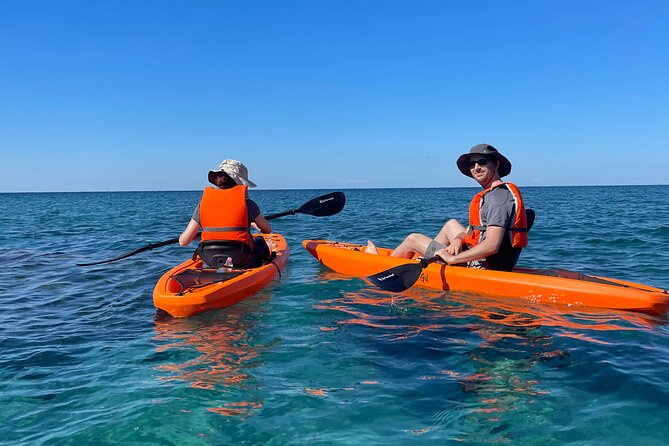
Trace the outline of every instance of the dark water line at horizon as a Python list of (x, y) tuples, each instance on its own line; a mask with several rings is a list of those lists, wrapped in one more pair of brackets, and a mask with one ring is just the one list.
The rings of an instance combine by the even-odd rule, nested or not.
[[(413, 187), (409, 186), (403, 187), (344, 187), (337, 186), (333, 187), (305, 188), (285, 188), (267, 189), (260, 187), (253, 189), (254, 192), (291, 191), (297, 192), (302, 191), (330, 191), (339, 190), (343, 191), (368, 190), (426, 190), (449, 189), (479, 189), (475, 186), (449, 186), (427, 187)], [(5, 194), (83, 194), (128, 193), (191, 193), (195, 192), (200, 193), (202, 189), (190, 189), (186, 190), (115, 190), (105, 191), (99, 190), (77, 191), (0, 191), (0, 195)], [(533, 188), (619, 188), (642, 187), (664, 187), (669, 185), (669, 184), (623, 184), (601, 185), (525, 185), (518, 183), (523, 190)]]

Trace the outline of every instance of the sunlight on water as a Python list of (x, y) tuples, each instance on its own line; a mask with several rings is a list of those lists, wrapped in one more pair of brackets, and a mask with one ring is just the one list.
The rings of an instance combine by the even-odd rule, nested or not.
[[(348, 190), (345, 211), (328, 218), (289, 216), (272, 222), (291, 246), (291, 258), (282, 278), (254, 296), (234, 306), (185, 319), (167, 318), (152, 306), (152, 289), (161, 274), (192, 253), (192, 248), (167, 247), (106, 265), (80, 269), (75, 263), (113, 257), (143, 245), (175, 237), (183, 229), (199, 196), (198, 192), (44, 194), (0, 194), (0, 259), (7, 267), (0, 270), (3, 307), (0, 328), (0, 414), (0, 443), (9, 445), (62, 444), (365, 444), (628, 444), (661, 445), (669, 438), (669, 331), (667, 316), (537, 304), (525, 300), (456, 292), (442, 293), (416, 288), (402, 294), (385, 293), (363, 281), (326, 270), (299, 245), (303, 239), (326, 238), (364, 244), (371, 237), (381, 246), (392, 246), (413, 230), (434, 234), (448, 217), (464, 218), (472, 189)], [(668, 186), (583, 188), (524, 188), (525, 199), (538, 213), (521, 265), (540, 268), (561, 268), (669, 287), (669, 190)], [(253, 197), (266, 213), (284, 211), (328, 191), (253, 191)], [(656, 201), (652, 215), (645, 210), (649, 195)]]

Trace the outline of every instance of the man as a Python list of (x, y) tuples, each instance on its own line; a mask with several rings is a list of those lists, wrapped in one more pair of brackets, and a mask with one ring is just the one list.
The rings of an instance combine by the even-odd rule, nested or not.
[[(473, 197), (469, 210), (469, 225), (466, 229), (461, 223), (454, 219), (448, 220), (434, 240), (425, 235), (418, 233), (410, 234), (390, 255), (397, 257), (412, 258), (417, 254), (429, 259), (435, 255), (441, 257), (447, 264), (508, 271), (512, 270), (518, 259), (521, 251), (527, 244), (527, 226), (525, 208), (520, 192), (515, 184), (503, 182), (501, 178), (511, 173), (511, 162), (491, 145), (481, 143), (471, 148), (469, 152), (460, 156), (456, 163), (461, 173), (476, 180), (483, 189)], [(370, 240), (366, 252), (376, 253), (374, 245)]]

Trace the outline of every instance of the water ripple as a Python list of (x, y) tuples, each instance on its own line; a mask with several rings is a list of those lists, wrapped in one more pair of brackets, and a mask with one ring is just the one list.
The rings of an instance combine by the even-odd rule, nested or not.
[[(466, 204), (475, 189), (347, 190), (347, 206), (341, 214), (323, 219), (300, 215), (275, 220), (273, 227), (285, 235), (293, 253), (281, 280), (238, 305), (183, 320), (167, 318), (152, 306), (152, 289), (158, 277), (179, 260), (190, 256), (191, 249), (170, 246), (106, 265), (80, 269), (75, 263), (114, 257), (143, 245), (175, 237), (187, 223), (199, 192), (43, 194), (0, 194), (0, 220), (0, 293), (3, 305), (0, 315), (0, 415), (0, 445), (140, 444), (409, 444), (662, 444), (669, 434), (666, 406), (669, 402), (669, 328), (667, 316), (581, 309), (577, 311), (492, 296), (415, 290), (402, 294), (387, 294), (360, 280), (325, 271), (299, 244), (303, 238), (326, 238), (393, 245), (415, 230), (434, 235), (447, 218), (466, 218)], [(669, 288), (669, 190), (667, 186), (619, 188), (523, 188), (527, 203), (538, 212), (521, 264), (543, 268), (561, 267)], [(252, 191), (254, 198), (267, 213), (284, 211), (327, 191)], [(645, 208), (648, 196), (656, 200), (652, 215)]]

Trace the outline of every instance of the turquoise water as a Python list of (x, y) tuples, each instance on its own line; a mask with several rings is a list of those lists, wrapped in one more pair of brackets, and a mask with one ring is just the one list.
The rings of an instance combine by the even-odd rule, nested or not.
[[(191, 249), (170, 246), (105, 265), (81, 268), (74, 263), (110, 258), (144, 245), (178, 236), (190, 217), (199, 192), (0, 194), (0, 429), (0, 445), (80, 445), (364, 444), (665, 445), (669, 436), (669, 318), (614, 311), (571, 310), (462, 293), (447, 294), (417, 289), (401, 295), (385, 294), (362, 281), (325, 270), (299, 245), (304, 238), (325, 238), (362, 243), (372, 237), (381, 246), (395, 245), (411, 230), (434, 234), (447, 217), (464, 219), (468, 201), (476, 188), (450, 189), (345, 190), (348, 205), (334, 217), (287, 216), (272, 222), (276, 231), (284, 234), (293, 252), (283, 278), (239, 305), (185, 319), (163, 318), (152, 305), (152, 288), (162, 273), (191, 254)], [(561, 267), (669, 288), (669, 186), (522, 188), (527, 202), (538, 213), (521, 266)], [(292, 209), (327, 190), (250, 191), (266, 214)]]

